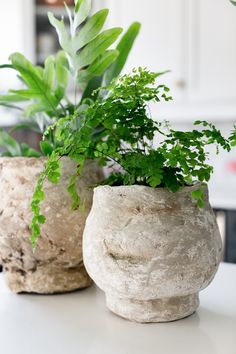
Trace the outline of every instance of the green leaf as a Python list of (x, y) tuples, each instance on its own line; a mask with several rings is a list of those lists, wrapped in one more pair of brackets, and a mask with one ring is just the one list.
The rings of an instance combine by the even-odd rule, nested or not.
[(50, 12), (48, 12), (48, 18), (51, 25), (56, 29), (58, 36), (60, 45), (65, 51), (70, 52), (70, 38), (65, 26), (64, 21), (63, 19), (59, 20), (55, 18), (53, 14)]
[(48, 141), (44, 140), (40, 142), (40, 147), (42, 152), (44, 156), (49, 156), (53, 153), (54, 149), (53, 147)]
[(37, 151), (34, 149), (30, 148), (27, 144), (23, 143), (20, 144), (21, 150), (21, 156), (28, 157), (35, 157), (37, 158), (41, 156), (41, 154)]
[[(90, 81), (87, 86), (85, 90), (84, 91), (81, 101), (82, 102), (86, 99), (92, 99), (90, 98), (96, 99), (98, 95), (98, 91), (97, 93), (98, 88), (102, 86), (102, 81), (103, 77), (101, 76), (97, 77), (97, 76), (90, 80)], [(96, 90), (96, 96), (94, 93)]]
[(48, 112), (50, 111), (50, 107), (48, 107), (48, 105), (43, 104), (45, 103), (37, 102), (39, 103), (34, 103), (28, 106), (25, 111), (26, 116), (28, 117), (32, 116), (37, 113), (42, 112)]
[(72, 208), (73, 210), (77, 209), (80, 203), (80, 198), (77, 191), (77, 175), (73, 175), (75, 176), (71, 176), (67, 189), (68, 192), (71, 197), (72, 201)]
[(56, 77), (58, 85), (63, 88), (66, 88), (68, 84), (69, 76), (69, 67), (65, 52), (61, 51), (60, 50), (57, 54), (56, 59)]
[(6, 149), (11, 155), (12, 156), (21, 156), (21, 149), (20, 144), (5, 131), (1, 129), (0, 132), (0, 146)]
[(122, 29), (120, 28), (114, 28), (105, 31), (100, 34), (85, 47), (79, 54), (77, 60), (77, 64), (78, 68), (82, 68), (89, 65), (94, 62), (96, 58), (104, 52), (110, 45), (114, 43), (122, 31)]
[(37, 219), (39, 223), (40, 224), (44, 224), (46, 221), (46, 217), (43, 215), (39, 215), (37, 218)]
[(44, 108), (44, 112), (51, 111), (55, 111), (59, 101), (48, 85), (48, 82), (44, 82), (42, 78), (41, 79), (41, 74), (37, 67), (34, 67), (32, 63), (28, 60), (20, 53), (15, 53), (10, 56), (10, 60), (11, 60), (14, 67), (21, 75), (24, 81), (28, 87), (28, 90), (11, 90), (10, 92), (16, 93), (17, 95), (26, 99), (37, 99)]
[(120, 54), (116, 61), (113, 64), (106, 72), (104, 76), (104, 83), (106, 86), (109, 85), (112, 80), (120, 74), (124, 66), (133, 47), (135, 40), (140, 32), (141, 24), (137, 22), (136, 22), (131, 25), (127, 31), (123, 36), (118, 45), (117, 48)]
[(12, 65), (8, 64), (2, 64), (1, 66), (0, 64), (0, 69), (11, 68), (9, 69), (14, 69), (14, 67)]
[(86, 19), (88, 17), (91, 10), (92, 2), (91, 0), (79, 0), (75, 1), (75, 5), (74, 24), (74, 34), (76, 30)]
[(49, 56), (45, 61), (44, 71), (43, 76), (43, 80), (46, 85), (52, 90), (54, 86), (55, 80), (55, 60), (53, 56)]
[(204, 193), (203, 189), (196, 189), (198, 190), (194, 190), (191, 194), (193, 199), (197, 201), (197, 204), (199, 208), (202, 208), (204, 205)]
[(72, 40), (73, 51), (76, 52), (87, 44), (95, 38), (99, 33), (102, 29), (109, 12), (109, 10), (105, 9), (98, 12), (90, 18), (87, 22), (81, 29), (78, 33)]
[(236, 6), (236, 0), (230, 0), (231, 3)]
[(3, 102), (3, 104), (8, 103), (23, 102), (27, 100), (28, 99), (26, 99), (21, 96), (16, 94), (15, 95), (11, 94), (13, 95), (0, 95), (0, 106)]
[(82, 70), (78, 75), (78, 81), (79, 85), (83, 91), (87, 86), (89, 81), (94, 77), (102, 75), (105, 70), (115, 61), (119, 54), (120, 53), (116, 50), (109, 50), (104, 53), (104, 54), (100, 56), (89, 66), (87, 70)]

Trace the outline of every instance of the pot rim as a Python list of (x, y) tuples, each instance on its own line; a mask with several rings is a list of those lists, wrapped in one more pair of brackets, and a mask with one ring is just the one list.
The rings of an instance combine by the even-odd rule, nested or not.
[(109, 185), (101, 185), (94, 188), (94, 191), (101, 189), (111, 189), (115, 190), (122, 189), (127, 189), (127, 190), (131, 188), (142, 188), (159, 191), (168, 191), (171, 193), (175, 194), (181, 191), (183, 191), (185, 190), (189, 192), (189, 191), (194, 190), (202, 186), (205, 187), (206, 191), (208, 188), (208, 184), (202, 182), (198, 182), (192, 185), (181, 187), (177, 192), (173, 192), (169, 189), (166, 187), (158, 187), (154, 188), (150, 186), (142, 185), (136, 185), (138, 184), (130, 185), (111, 186)]

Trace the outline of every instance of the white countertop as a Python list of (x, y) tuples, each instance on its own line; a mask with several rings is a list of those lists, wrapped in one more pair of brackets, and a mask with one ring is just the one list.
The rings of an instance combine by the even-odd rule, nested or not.
[(1, 274), (0, 282), (0, 354), (160, 354), (236, 354), (236, 265), (222, 264), (214, 281), (206, 290), (201, 293), (201, 304), (199, 310), (193, 315), (188, 318), (176, 322), (160, 324), (138, 324), (129, 322), (114, 315), (105, 308), (104, 294), (94, 286), (89, 289), (65, 295), (48, 296), (28, 295), (17, 295), (10, 293), (5, 286)]

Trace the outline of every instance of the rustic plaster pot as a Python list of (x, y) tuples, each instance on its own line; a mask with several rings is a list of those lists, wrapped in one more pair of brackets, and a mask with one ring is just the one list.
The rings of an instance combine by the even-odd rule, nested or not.
[(0, 257), (8, 286), (14, 293), (27, 292), (32, 292), (45, 294), (50, 293), (65, 292), (87, 287), (92, 283), (84, 267), (82, 256), (82, 236), (86, 218), (91, 207), (93, 190), (88, 186), (98, 182), (102, 176), (100, 171), (94, 163), (88, 161), (83, 176), (78, 178), (78, 189), (81, 196), (86, 202), (85, 211), (71, 211), (71, 200), (66, 189), (68, 184), (69, 178), (74, 172), (75, 163), (66, 158), (62, 159), (62, 181), (56, 186), (45, 180), (45, 188), (46, 199), (42, 204), (42, 211), (47, 219), (46, 223), (42, 228), (42, 233), (35, 253), (33, 254), (29, 238), (31, 234), (30, 227), (32, 215), (30, 204), (39, 173), (44, 169), (45, 158), (0, 158)]
[(86, 223), (83, 245), (84, 263), (89, 274), (95, 282), (106, 294), (107, 307), (115, 313), (129, 320), (140, 322), (163, 322), (176, 320), (191, 315), (199, 306), (199, 291), (203, 289), (212, 281), (222, 257), (222, 243), (214, 214), (208, 202), (208, 191), (205, 192), (205, 208), (199, 209), (191, 198), (191, 192), (200, 186), (186, 187), (174, 194), (165, 189), (155, 189), (148, 187), (135, 185), (116, 187), (103, 186), (95, 189), (92, 209)]

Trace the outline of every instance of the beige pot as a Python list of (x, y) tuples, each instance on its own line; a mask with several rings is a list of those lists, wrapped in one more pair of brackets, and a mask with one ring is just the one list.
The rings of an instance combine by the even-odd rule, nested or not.
[(208, 194), (206, 189), (204, 208), (199, 209), (191, 198), (191, 191), (199, 187), (187, 187), (174, 194), (165, 189), (154, 189), (146, 186), (130, 186), (112, 187), (106, 186), (95, 188), (93, 206), (86, 223), (83, 245), (84, 261), (88, 273), (98, 286), (105, 292), (107, 305), (110, 310), (127, 319), (139, 322), (160, 322), (171, 321), (183, 318), (193, 313), (199, 305), (199, 291), (203, 289), (212, 281), (222, 257), (222, 242), (213, 212), (208, 201)]
[(31, 244), (29, 240), (31, 233), (30, 227), (32, 215), (30, 205), (33, 192), (36, 185), (38, 176), (44, 167), (45, 158), (0, 158), (0, 257), (3, 267), (7, 284), (12, 291), (17, 293), (22, 292), (50, 293), (65, 292), (90, 286), (91, 281), (84, 267), (82, 256), (82, 235), (86, 218), (91, 207), (93, 190), (89, 186), (97, 183), (101, 177), (101, 172), (93, 162), (88, 162), (83, 175), (78, 180), (78, 189), (80, 194), (86, 201), (86, 211), (71, 211), (71, 200), (66, 189), (68, 184), (69, 178), (74, 172), (75, 163), (66, 158), (62, 158), (62, 179), (58, 185), (53, 185), (46, 180), (44, 190), (47, 198), (42, 204), (42, 211), (47, 218), (46, 224), (42, 228), (42, 233), (35, 254), (33, 254)]

